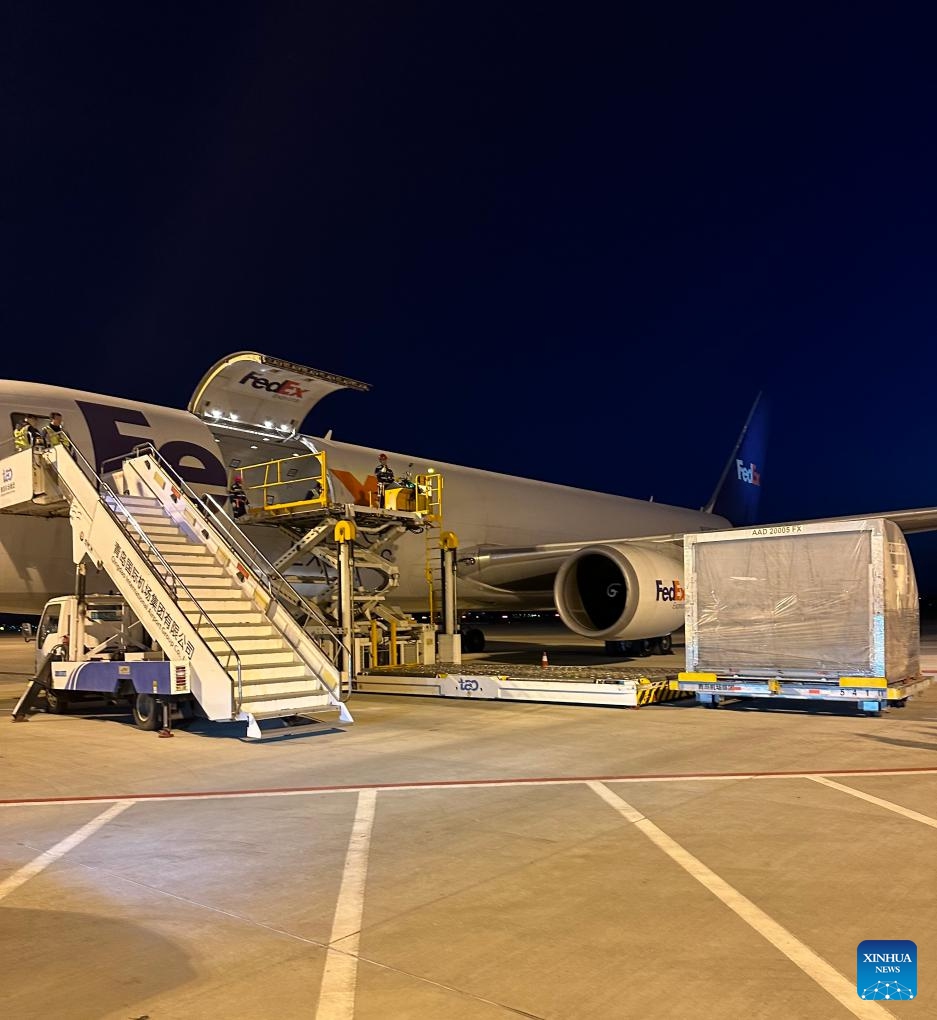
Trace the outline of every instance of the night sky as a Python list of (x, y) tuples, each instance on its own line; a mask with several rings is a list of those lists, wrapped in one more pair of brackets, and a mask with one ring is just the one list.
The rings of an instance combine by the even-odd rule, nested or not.
[[(7, 375), (183, 407), (204, 370), (229, 351), (253, 349), (372, 383), (373, 393), (332, 395), (311, 415), (306, 430), (348, 441), (659, 501), (698, 506), (707, 500), (758, 389), (771, 398), (772, 428), (763, 479), (764, 521), (937, 505), (934, 434), (937, 206), (937, 76), (933, 56), (934, 24), (923, 5), (607, 5), (302, 3), (182, 5), (5, 4), (0, 42), (3, 160), (0, 307)], [(916, 541), (922, 559), (937, 543)]]

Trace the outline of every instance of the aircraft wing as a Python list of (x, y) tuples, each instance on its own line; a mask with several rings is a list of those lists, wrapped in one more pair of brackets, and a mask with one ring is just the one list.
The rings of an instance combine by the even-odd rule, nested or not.
[(590, 546), (617, 545), (682, 545), (684, 533), (665, 535), (600, 539), (540, 544), (532, 546), (505, 547), (497, 546), (480, 546), (472, 551), (472, 557), (491, 563), (515, 563), (519, 565), (536, 564), (544, 565), (548, 562), (555, 560), (559, 565), (570, 555)]
[(643, 549), (649, 551), (658, 550), (670, 560), (682, 558), (682, 545), (684, 534), (680, 533), (636, 538), (619, 538), (542, 544), (525, 547), (480, 546), (460, 549), (459, 562), (459, 578), (472, 578), (494, 588), (511, 591), (518, 594), (549, 591), (552, 587), (555, 576), (570, 558), (591, 548)]
[(779, 526), (793, 524), (811, 524), (864, 519), (884, 518), (893, 521), (906, 534), (914, 534), (937, 530), (937, 507), (929, 507), (887, 512), (861, 513), (830, 517), (804, 519), (795, 521), (773, 522), (768, 526)]
[[(526, 547), (481, 546), (460, 551), (460, 574), (483, 576), (487, 584), (498, 586), (503, 583), (510, 587), (523, 579), (526, 587), (532, 590), (531, 579), (536, 578), (544, 589), (553, 583), (546, 575), (555, 574), (570, 557), (591, 547), (656, 550), (672, 558), (681, 551), (685, 533), (621, 537), (583, 541), (540, 544)], [(937, 530), (937, 507), (891, 511), (765, 523), (764, 527), (778, 527), (799, 524), (810, 524), (873, 518), (886, 518), (893, 521), (907, 535)]]
[[(684, 533), (509, 547), (484, 546), (460, 548), (459, 562), (460, 594), (471, 605), (521, 609), (542, 609), (554, 606), (567, 628), (588, 638), (610, 641), (654, 638), (677, 629), (683, 622), (683, 545)], [(908, 534), (937, 530), (937, 507), (774, 523), (765, 527), (887, 517)]]

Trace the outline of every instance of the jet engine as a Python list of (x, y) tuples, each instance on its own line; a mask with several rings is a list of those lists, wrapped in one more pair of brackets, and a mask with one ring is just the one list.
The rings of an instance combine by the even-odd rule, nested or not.
[(572, 631), (587, 638), (610, 640), (637, 640), (668, 635), (683, 625), (685, 597), (682, 549), (668, 547), (654, 548), (629, 544), (605, 544), (585, 547), (567, 559), (557, 573), (554, 585), (555, 604), (563, 622)]

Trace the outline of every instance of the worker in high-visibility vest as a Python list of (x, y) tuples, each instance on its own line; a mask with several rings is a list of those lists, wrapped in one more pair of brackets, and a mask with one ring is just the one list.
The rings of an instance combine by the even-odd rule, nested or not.
[(37, 445), (42, 445), (42, 437), (35, 425), (35, 418), (32, 416), (27, 416), (22, 421), (14, 430), (14, 447), (17, 452), (28, 449)]
[(385, 507), (386, 497), (386, 490), (394, 484), (395, 477), (393, 469), (389, 465), (386, 453), (381, 453), (379, 457), (379, 461), (375, 471), (375, 477), (377, 482), (378, 504), (379, 507)]
[(58, 412), (52, 412), (50, 415), (50, 422), (44, 429), (42, 434), (46, 444), (50, 447), (61, 445), (70, 450), (71, 448), (71, 441), (63, 427), (62, 422), (62, 415)]

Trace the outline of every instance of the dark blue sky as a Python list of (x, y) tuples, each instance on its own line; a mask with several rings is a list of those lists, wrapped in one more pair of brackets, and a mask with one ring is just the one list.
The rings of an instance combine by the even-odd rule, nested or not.
[(346, 440), (668, 502), (698, 505), (707, 499), (758, 388), (772, 398), (772, 432), (763, 480), (765, 520), (937, 504), (937, 473), (932, 468), (937, 198), (933, 24), (922, 5), (571, 5), (302, 3), (198, 5), (77, 5), (12, 2), (5, 9), (0, 45), (3, 163), (0, 315), (10, 375), (184, 407), (202, 371), (228, 351), (251, 348), (371, 382), (371, 395), (337, 394), (316, 410), (308, 426)]

